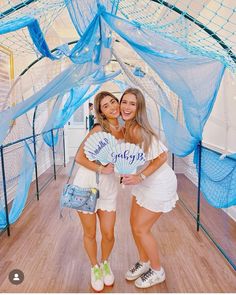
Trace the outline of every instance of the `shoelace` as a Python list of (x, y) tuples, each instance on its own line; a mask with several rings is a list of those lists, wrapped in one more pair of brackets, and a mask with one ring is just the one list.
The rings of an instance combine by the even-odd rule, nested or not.
[(104, 263), (103, 266), (103, 270), (104, 268), (105, 275), (110, 275), (111, 273), (110, 268), (108, 264), (109, 263)]
[(149, 268), (149, 270), (145, 273), (141, 275), (141, 280), (144, 281), (145, 281), (154, 274), (153, 270)]
[(131, 270), (130, 268), (130, 272), (133, 273), (137, 270), (143, 266), (138, 262), (137, 262)]
[(102, 278), (102, 274), (100, 269), (97, 267), (96, 266), (93, 270), (95, 278), (95, 280), (100, 280)]

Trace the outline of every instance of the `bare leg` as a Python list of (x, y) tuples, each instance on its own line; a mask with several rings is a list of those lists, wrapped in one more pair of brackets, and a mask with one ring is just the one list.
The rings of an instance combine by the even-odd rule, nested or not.
[(116, 212), (114, 211), (111, 212), (100, 210), (99, 209), (97, 213), (99, 218), (100, 223), (100, 227), (102, 236), (101, 244), (102, 256), (102, 261), (107, 260), (110, 254), (113, 247), (115, 241), (114, 234), (114, 229), (116, 217)]
[(137, 205), (135, 197), (133, 197), (132, 200), (131, 211), (130, 216), (130, 220), (131, 228), (133, 236), (136, 246), (138, 250), (139, 256), (140, 261), (145, 262), (149, 261), (148, 260), (148, 257), (140, 241), (139, 237), (136, 233), (134, 229), (135, 227), (136, 229), (135, 224), (138, 212), (139, 206)]
[(84, 236), (83, 234), (84, 243), (84, 247), (89, 258), (92, 266), (98, 264), (97, 257), (97, 251), (96, 232), (96, 213), (92, 214), (86, 214), (79, 212), (78, 212), (83, 228)]
[(158, 220), (162, 213), (162, 212), (155, 213), (136, 204), (137, 208), (136, 209), (136, 213), (133, 224), (133, 231), (134, 233), (148, 257), (150, 261), (151, 265), (153, 269), (159, 270), (161, 266), (157, 242), (154, 237), (151, 231), (151, 229), (154, 223)]

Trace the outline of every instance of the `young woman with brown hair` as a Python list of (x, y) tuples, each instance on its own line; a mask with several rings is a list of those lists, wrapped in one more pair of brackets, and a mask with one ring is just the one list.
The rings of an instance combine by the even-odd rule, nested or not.
[(132, 192), (132, 202), (130, 220), (133, 237), (135, 241), (139, 255), (139, 261), (132, 266), (126, 274), (126, 280), (135, 280), (136, 287), (141, 288), (146, 288), (165, 281), (165, 273), (160, 261), (158, 246), (156, 240), (151, 232), (151, 228), (164, 212), (168, 212), (172, 210), (178, 198), (176, 191), (177, 189), (177, 180), (174, 172), (167, 163), (167, 148), (160, 141), (148, 122), (144, 97), (140, 90), (133, 88), (125, 90), (121, 98), (120, 107), (122, 117), (125, 122), (125, 141), (140, 145), (144, 150), (147, 162), (135, 175), (124, 175), (122, 181), (124, 185), (133, 185)]
[[(115, 136), (116, 139), (123, 139), (123, 132), (122, 128), (119, 124), (118, 118), (120, 115), (120, 111), (118, 99), (111, 93), (103, 91), (96, 95), (94, 102), (96, 117), (98, 122), (86, 137), (79, 148), (75, 159), (80, 166), (74, 180), (74, 184), (80, 187), (97, 187), (96, 180), (96, 172), (99, 172), (99, 183), (98, 187), (99, 191), (99, 198), (97, 201), (96, 211), (92, 214), (85, 212), (78, 212), (82, 225), (84, 233), (84, 246), (91, 263), (91, 285), (95, 291), (103, 291), (104, 285), (111, 286), (114, 282), (114, 277), (108, 259), (113, 247), (115, 239), (114, 236), (114, 229), (116, 217), (116, 199), (118, 192), (118, 179), (115, 177), (112, 163), (105, 166), (99, 164), (88, 160), (84, 152), (84, 143), (90, 135), (100, 131), (104, 131), (110, 133)], [(97, 216), (100, 223), (100, 228), (102, 237), (101, 244), (101, 252), (102, 256), (100, 266), (98, 260), (97, 255), (96, 226)]]

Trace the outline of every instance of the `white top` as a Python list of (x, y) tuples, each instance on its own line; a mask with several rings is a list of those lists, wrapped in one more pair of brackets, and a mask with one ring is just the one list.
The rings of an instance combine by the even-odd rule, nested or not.
[(159, 140), (154, 136), (152, 136), (152, 140), (151, 145), (149, 148), (148, 152), (145, 153), (146, 159), (146, 161), (149, 161), (158, 157), (161, 153), (166, 152), (168, 151), (167, 147)]

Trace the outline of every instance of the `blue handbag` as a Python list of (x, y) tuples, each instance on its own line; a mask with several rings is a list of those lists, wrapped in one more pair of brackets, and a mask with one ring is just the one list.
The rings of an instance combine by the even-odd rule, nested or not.
[(78, 185), (70, 184), (66, 184), (63, 190), (63, 191), (60, 202), (61, 208), (66, 207), (82, 211), (90, 212), (94, 212), (96, 207), (97, 200), (99, 197), (99, 193), (98, 189), (94, 188), (83, 188), (76, 186)]
[[(60, 206), (62, 210), (65, 207), (75, 209), (80, 211), (91, 212), (91, 213), (95, 212), (97, 200), (99, 197), (99, 190), (96, 188), (82, 188), (76, 185), (68, 183), (72, 174), (73, 168), (74, 170), (75, 161), (74, 161), (72, 166), (68, 180), (65, 186), (64, 186), (62, 194), (60, 200)], [(96, 179), (97, 185), (99, 182), (99, 176), (97, 172), (96, 174)]]

